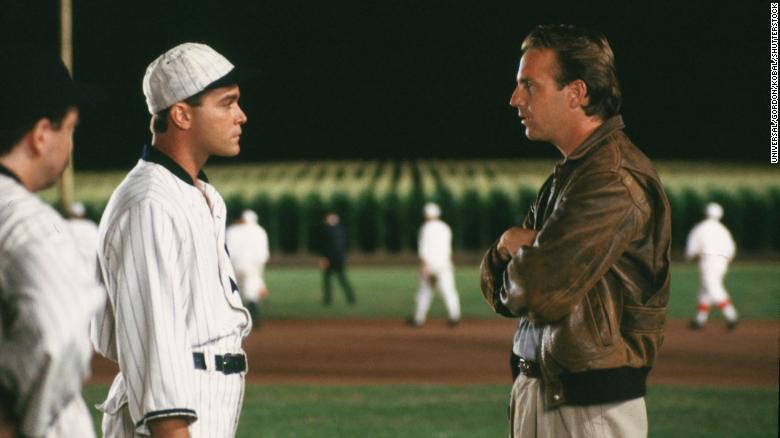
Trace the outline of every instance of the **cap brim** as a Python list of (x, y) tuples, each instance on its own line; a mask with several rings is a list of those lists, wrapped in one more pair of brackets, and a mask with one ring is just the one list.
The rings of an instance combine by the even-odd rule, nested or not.
[(231, 71), (221, 78), (213, 82), (204, 88), (204, 90), (209, 90), (234, 85), (241, 85), (260, 76), (260, 70), (245, 69), (241, 69), (234, 67)]

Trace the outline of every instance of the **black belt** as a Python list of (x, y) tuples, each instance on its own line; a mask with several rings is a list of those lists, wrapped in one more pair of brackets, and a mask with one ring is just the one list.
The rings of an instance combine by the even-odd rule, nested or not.
[[(247, 369), (245, 356), (242, 354), (227, 354), (223, 355), (214, 355), (216, 371), (222, 372), (224, 374), (231, 374), (243, 372)], [(204, 354), (195, 352), (193, 355), (194, 365), (195, 369), (207, 370), (207, 366), (205, 356)]]
[(541, 378), (541, 371), (539, 363), (534, 361), (527, 360), (521, 357), (518, 362), (518, 368), (522, 374), (530, 378)]

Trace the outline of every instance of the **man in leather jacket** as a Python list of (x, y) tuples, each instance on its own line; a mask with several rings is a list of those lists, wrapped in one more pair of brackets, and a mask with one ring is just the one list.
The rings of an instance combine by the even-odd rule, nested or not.
[(516, 108), (529, 140), (551, 142), (563, 155), (531, 206), (522, 226), (506, 230), (484, 257), (481, 267), (481, 290), (488, 304), (501, 315), (520, 318), (512, 355), (514, 381), (510, 409), (510, 435), (521, 437), (548, 436), (646, 437), (647, 421), (644, 399), (646, 378), (662, 344), (670, 281), (670, 209), (658, 176), (649, 160), (626, 136), (619, 111), (622, 99), (614, 68), (614, 55), (604, 35), (570, 26), (538, 26), (524, 39), (516, 86), (509, 104)]

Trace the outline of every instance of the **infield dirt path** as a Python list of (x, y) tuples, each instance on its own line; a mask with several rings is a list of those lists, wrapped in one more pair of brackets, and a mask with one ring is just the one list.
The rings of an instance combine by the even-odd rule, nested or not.
[[(267, 321), (261, 330), (253, 332), (243, 343), (251, 365), (247, 380), (254, 383), (317, 383), (340, 384), (393, 383), (436, 383), (461, 384), (510, 383), (508, 355), (515, 324), (513, 319), (464, 320), (457, 328), (450, 329), (440, 320), (429, 321), (426, 326), (419, 328), (408, 327), (402, 321), (387, 319), (277, 320)], [(694, 332), (687, 329), (685, 321), (675, 320), (667, 325), (666, 338), (657, 364), (650, 375), (650, 383), (697, 385), (758, 386), (775, 387), (778, 383), (778, 323), (774, 321), (745, 321), (733, 332), (726, 332), (721, 321), (715, 321), (703, 330)], [(115, 365), (98, 357), (94, 362), (92, 382), (109, 383), (116, 371)]]

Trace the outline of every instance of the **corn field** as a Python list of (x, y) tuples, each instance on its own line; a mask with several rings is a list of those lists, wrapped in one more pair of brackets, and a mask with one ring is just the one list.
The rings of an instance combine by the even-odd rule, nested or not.
[[(243, 209), (252, 208), (259, 214), (261, 224), (268, 230), (273, 250), (289, 253), (312, 250), (324, 215), (328, 211), (337, 211), (349, 231), (351, 248), (364, 252), (412, 250), (416, 248), (416, 233), (422, 221), (421, 212), (423, 204), (428, 201), (438, 202), (442, 209), (442, 218), (452, 226), (456, 250), (482, 250), (494, 241), (504, 229), (521, 222), (530, 203), (554, 166), (554, 161), (524, 160), (437, 161), (355, 161), (293, 162), (211, 167), (206, 168), (210, 181), (219, 189), (226, 201), (231, 219), (238, 216)], [(674, 247), (682, 248), (688, 231), (702, 216), (704, 205), (711, 200), (724, 205), (724, 222), (731, 230), (741, 249), (749, 251), (780, 250), (780, 172), (768, 166), (680, 162), (657, 162), (656, 166), (672, 206)], [(90, 217), (98, 221), (110, 194), (127, 172), (84, 172), (76, 174), (75, 198), (85, 204)], [(45, 200), (55, 203), (57, 192), (51, 189), (41, 193)]]

